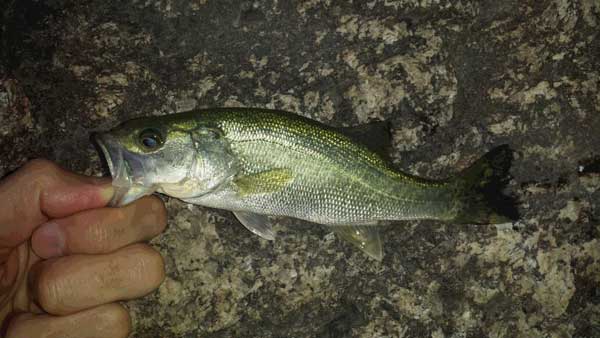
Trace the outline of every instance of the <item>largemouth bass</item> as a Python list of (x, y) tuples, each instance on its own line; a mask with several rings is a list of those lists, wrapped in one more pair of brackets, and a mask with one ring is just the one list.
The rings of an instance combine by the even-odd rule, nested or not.
[(127, 121), (109, 132), (96, 134), (95, 138), (108, 164), (117, 192), (111, 204), (117, 206), (124, 205), (156, 191), (201, 206), (230, 210), (244, 226), (254, 233), (268, 240), (276, 238), (268, 216), (287, 216), (327, 226), (343, 238), (358, 247), (374, 259), (381, 260), (383, 256), (382, 243), (377, 225), (380, 221), (430, 219), (450, 222), (484, 224), (506, 222), (516, 218), (516, 210), (509, 198), (500, 193), (506, 181), (513, 154), (507, 145), (495, 148), (458, 175), (444, 180), (432, 180), (401, 173), (377, 153), (339, 130), (288, 112), (246, 108), (223, 108), (201, 110), (157, 117), (145, 117)]

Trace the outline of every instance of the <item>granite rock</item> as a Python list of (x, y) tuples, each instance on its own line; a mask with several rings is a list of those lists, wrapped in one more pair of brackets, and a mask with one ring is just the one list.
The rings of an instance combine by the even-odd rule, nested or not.
[(391, 156), (399, 169), (418, 175), (439, 179), (461, 170), (495, 145), (507, 143), (516, 151), (509, 190), (519, 198), (520, 222), (493, 226), (458, 225), (427, 221), (395, 222), (385, 228), (385, 259), (377, 264), (324, 229), (286, 219), (277, 223), (278, 240), (270, 243), (250, 234), (228, 212), (201, 208), (168, 199), (169, 228), (151, 243), (165, 256), (168, 277), (157, 292), (126, 304), (134, 317), (134, 337), (552, 337), (600, 337), (600, 4), (597, 0), (507, 1), (383, 0), (338, 2), (329, 0), (283, 1), (182, 0), (72, 1), (6, 0), (0, 16), (0, 175), (5, 175), (33, 157), (46, 157), (80, 173), (100, 175), (103, 171), (99, 157), (89, 141), (89, 134), (135, 116), (163, 114), (213, 106), (252, 106), (289, 110), (334, 126), (347, 126), (378, 120), (391, 121), (394, 146)]

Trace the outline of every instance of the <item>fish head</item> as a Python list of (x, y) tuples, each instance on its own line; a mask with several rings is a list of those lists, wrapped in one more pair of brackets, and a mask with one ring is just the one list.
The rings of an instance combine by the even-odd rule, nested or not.
[(215, 177), (210, 175), (218, 168), (207, 168), (198, 151), (193, 131), (196, 127), (180, 123), (169, 122), (164, 119), (151, 117), (130, 120), (107, 132), (97, 133), (92, 137), (100, 149), (111, 173), (115, 194), (109, 205), (119, 206), (128, 204), (143, 196), (157, 192), (180, 198), (188, 198), (200, 195), (214, 184)]

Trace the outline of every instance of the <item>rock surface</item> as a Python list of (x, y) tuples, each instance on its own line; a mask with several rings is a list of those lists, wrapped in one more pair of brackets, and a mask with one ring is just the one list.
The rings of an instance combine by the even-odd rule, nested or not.
[(134, 319), (134, 337), (575, 337), (600, 337), (600, 4), (597, 0), (463, 1), (381, 0), (340, 2), (328, 0), (287, 1), (269, 0), (250, 1), (198, 0), (64, 1), (6, 0), (0, 20), (0, 176), (9, 172), (33, 157), (46, 157), (83, 174), (102, 174), (100, 159), (89, 141), (89, 132), (108, 128), (127, 118), (216, 106), (255, 106), (290, 110), (337, 127), (377, 120), (392, 121), (394, 144), (392, 156), (400, 170), (437, 179), (460, 170), (495, 145), (506, 143), (517, 151), (509, 189), (520, 199), (521, 222), (496, 226), (457, 225), (434, 222), (401, 222), (386, 228), (385, 260), (378, 264), (322, 229), (284, 219), (278, 226), (279, 239), (272, 243), (251, 235), (227, 212), (194, 207), (169, 199), (170, 227), (152, 243), (166, 256), (168, 278), (156, 293), (128, 304)]

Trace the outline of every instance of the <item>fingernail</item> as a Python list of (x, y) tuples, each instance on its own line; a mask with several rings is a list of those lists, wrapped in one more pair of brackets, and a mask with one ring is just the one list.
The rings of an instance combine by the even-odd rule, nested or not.
[(112, 198), (114, 194), (114, 189), (112, 185), (112, 178), (110, 177), (88, 177), (94, 185), (101, 186), (102, 186), (101, 191), (101, 196), (103, 200), (110, 201)]
[(65, 234), (57, 223), (53, 222), (49, 222), (39, 227), (34, 233), (32, 237), (32, 246), (35, 253), (42, 258), (48, 258), (62, 256), (65, 250)]
[(110, 201), (115, 193), (115, 187), (114, 189), (112, 185), (107, 185), (109, 186), (104, 187), (100, 193), (102, 195), (102, 199), (107, 203), (110, 202)]

